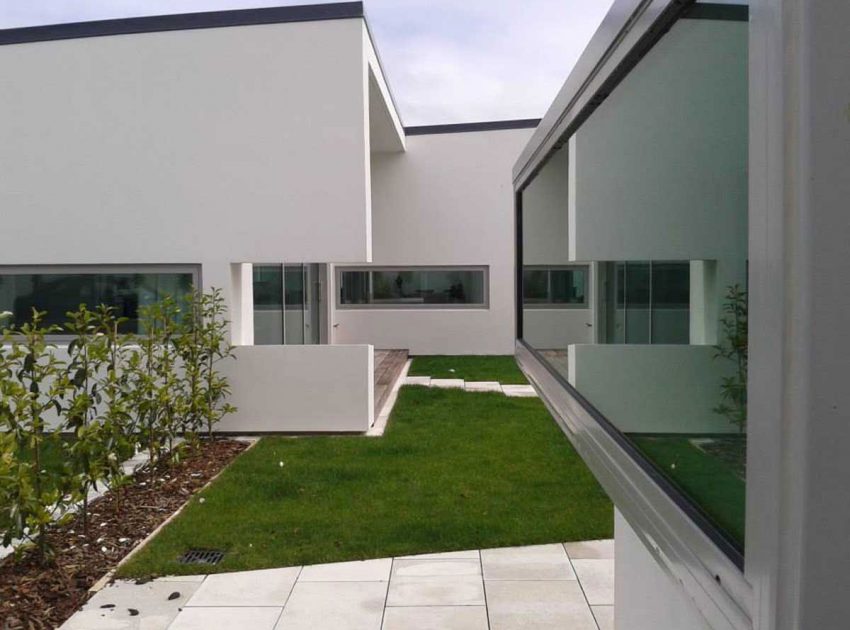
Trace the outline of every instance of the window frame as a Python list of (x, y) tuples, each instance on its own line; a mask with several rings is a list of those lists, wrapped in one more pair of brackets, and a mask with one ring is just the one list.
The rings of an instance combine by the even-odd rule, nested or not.
[[(196, 289), (203, 288), (202, 265), (198, 263), (143, 263), (141, 264), (57, 264), (35, 265), (0, 265), (0, 277), (19, 275), (98, 275), (121, 274), (179, 274), (188, 273), (192, 275), (192, 286)], [(47, 340), (51, 342), (66, 342), (72, 340), (74, 335), (67, 333), (54, 333), (46, 336)], [(96, 308), (97, 304), (86, 304), (90, 308)]]
[[(490, 279), (489, 266), (483, 265), (431, 265), (423, 266), (409, 265), (387, 266), (364, 266), (336, 266), (334, 275), (336, 286), (335, 307), (341, 310), (478, 310), (489, 310), (490, 289), (489, 284)], [(343, 287), (342, 274), (348, 272), (368, 272), (370, 299), (373, 292), (372, 272), (409, 272), (447, 271), (481, 272), (483, 276), (483, 287), (482, 302), (457, 304), (387, 303), (346, 304), (342, 302), (342, 291)]]

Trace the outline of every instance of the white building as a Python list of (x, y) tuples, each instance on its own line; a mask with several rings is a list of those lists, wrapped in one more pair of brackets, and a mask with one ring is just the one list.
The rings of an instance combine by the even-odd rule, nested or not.
[(26, 318), (33, 303), (60, 320), (80, 302), (111, 301), (133, 319), (139, 305), (195, 284), (221, 288), (226, 296), (238, 360), (228, 366), (238, 412), (224, 421), (222, 431), (365, 431), (374, 420), (373, 348), (403, 349), (415, 354), (511, 354), (514, 343), (511, 168), (537, 120), (403, 128), (374, 47), (360, 2), (136, 18), (0, 31), (0, 73), (6, 86), (0, 97), (0, 207), (4, 208), (0, 255), (0, 308)]
[[(849, 59), (850, 4), (793, 0), (709, 3), (686, 0), (617, 0), (543, 119), (406, 129), (400, 122), (359, 2), (129, 19), (0, 31), (0, 310), (22, 311), (31, 303), (60, 314), (81, 300), (111, 300), (132, 316), (139, 304), (195, 283), (225, 290), (238, 360), (230, 369), (238, 411), (223, 428), (230, 431), (365, 431), (374, 420), (374, 348), (402, 348), (414, 354), (504, 354), (513, 352), (563, 429), (616, 504), (616, 625), (618, 630), (840, 630), (850, 618), (850, 457), (847, 314), (850, 304), (846, 267), (850, 189)], [(745, 434), (717, 409), (737, 377), (736, 362), (716, 357), (715, 345), (729, 342), (724, 323), (730, 285), (749, 293)]]

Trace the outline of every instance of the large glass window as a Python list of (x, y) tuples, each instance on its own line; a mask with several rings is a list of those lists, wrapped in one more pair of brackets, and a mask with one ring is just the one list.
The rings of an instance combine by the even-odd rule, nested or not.
[(587, 267), (551, 268), (529, 266), (524, 269), (523, 290), (523, 301), (527, 306), (535, 305), (539, 307), (549, 306), (558, 308), (587, 306)]
[(61, 325), (67, 321), (66, 312), (77, 310), (82, 303), (92, 310), (102, 304), (113, 307), (117, 315), (126, 319), (123, 332), (140, 333), (139, 312), (141, 307), (158, 302), (167, 296), (180, 300), (199, 282), (197, 267), (168, 268), (152, 267), (108, 267), (26, 268), (0, 269), (0, 311), (12, 312), (11, 324), (19, 325), (31, 318), (33, 309), (46, 312), (45, 325)]
[(278, 264), (274, 265), (253, 265), (254, 325), (254, 343), (258, 345), (299, 344), (316, 344), (321, 342), (321, 327), (319, 303), (321, 295), (318, 264)]
[[(582, 112), (520, 190), (517, 201), (522, 295), (519, 335), (538, 360), (593, 407), (593, 414), (624, 452), (652, 475), (715, 541), (737, 562), (743, 557), (746, 462), (748, 76), (747, 21), (731, 19), (688, 19), (686, 12), (591, 111)], [(587, 278), (581, 282), (587, 309), (548, 311), (539, 307), (558, 294), (550, 270), (571, 261), (588, 261)]]
[(487, 274), (485, 268), (423, 268), (407, 267), (403, 268), (361, 269), (340, 269), (338, 277), (339, 289), (339, 305), (343, 307), (482, 307), (486, 306), (486, 284)]

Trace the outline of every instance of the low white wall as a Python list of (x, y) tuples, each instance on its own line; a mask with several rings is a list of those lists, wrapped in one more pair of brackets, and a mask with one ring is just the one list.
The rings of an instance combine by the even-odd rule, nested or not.
[(374, 391), (374, 360), (373, 347), (369, 345), (334, 346), (322, 345), (299, 346), (243, 346), (236, 349), (237, 360), (224, 362), (222, 369), (229, 379), (232, 387), (231, 403), (238, 408), (237, 412), (226, 417), (217, 427), (220, 432), (365, 432), (373, 423)]
[[(494, 313), (492, 309), (422, 309), (336, 309), (334, 315), (335, 322), (334, 339), (336, 343), (362, 343), (367, 340), (377, 348), (390, 349), (407, 349), (412, 355), (501, 354), (513, 354), (514, 342), (507, 333), (513, 330), (510, 326), (511, 313)], [(501, 322), (504, 329), (494, 330), (494, 325)], [(507, 310), (507, 305), (502, 305), (499, 310)]]
[(615, 509), (615, 630), (709, 630), (710, 627), (682, 589), (660, 568), (631, 527), (619, 511)]
[(737, 432), (737, 428), (712, 410), (720, 403), (721, 377), (730, 374), (731, 362), (714, 358), (716, 350), (711, 346), (665, 345), (571, 345), (568, 350), (569, 382), (623, 432), (643, 432), (704, 433)]
[(524, 308), (523, 313), (523, 339), (536, 349), (563, 349), (572, 344), (588, 344), (593, 342), (593, 309), (534, 309)]

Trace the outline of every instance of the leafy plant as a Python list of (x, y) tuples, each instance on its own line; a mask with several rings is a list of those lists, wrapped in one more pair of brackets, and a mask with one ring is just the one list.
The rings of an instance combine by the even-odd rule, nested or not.
[(225, 415), (236, 411), (235, 407), (225, 401), (230, 393), (230, 386), (227, 378), (220, 373), (218, 366), (221, 361), (235, 358), (232, 345), (229, 341), (228, 329), (229, 323), (225, 318), (226, 306), (220, 289), (215, 289), (201, 296), (201, 309), (202, 317), (200, 343), (202, 360), (201, 373), (203, 392), (202, 414), (208, 437), (213, 439), (213, 428)]
[(57, 488), (66, 484), (53, 482), (52, 475), (42, 465), (42, 457), (46, 442), (55, 437), (48, 431), (47, 414), (63, 412), (60, 402), (65, 392), (66, 382), (64, 376), (65, 364), (55, 356), (55, 346), (47, 342), (47, 335), (59, 332), (59, 326), (42, 326), (45, 314), (33, 309), (32, 320), (5, 335), (12, 345), (5, 355), (2, 401), (1, 428), (9, 434), (14, 442), (17, 453), (32, 453), (32, 461), (25, 461), (20, 457), (3, 468), (8, 468), (3, 491), (4, 504), (9, 506), (9, 525), (3, 537), (3, 544), (8, 546), (15, 537), (36, 543), (40, 561), (45, 562), (48, 557), (47, 529), (56, 515), (63, 513), (66, 499)]
[(737, 284), (728, 287), (721, 320), (722, 336), (715, 358), (723, 358), (734, 363), (733, 375), (723, 377), (721, 383), (721, 402), (713, 411), (724, 416), (743, 433), (747, 423), (747, 384), (748, 362), (748, 293)]

